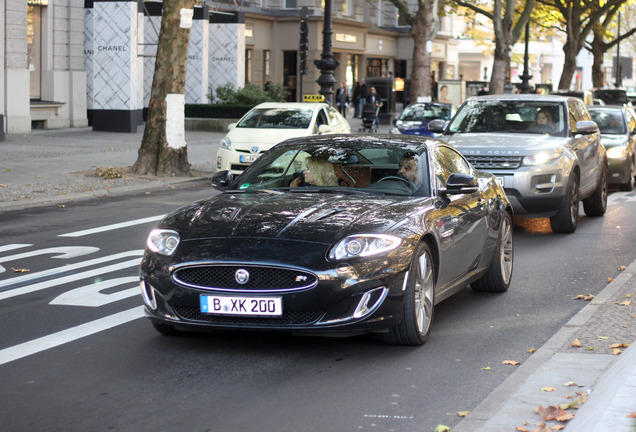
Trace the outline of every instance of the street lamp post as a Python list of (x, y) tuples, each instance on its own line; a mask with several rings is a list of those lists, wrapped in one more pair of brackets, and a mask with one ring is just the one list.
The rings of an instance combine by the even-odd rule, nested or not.
[(320, 60), (314, 60), (314, 64), (322, 72), (319, 78), (316, 82), (320, 85), (320, 89), (319, 93), (324, 96), (326, 101), (333, 106), (334, 87), (337, 81), (334, 77), (334, 72), (339, 65), (339, 61), (335, 59), (332, 50), (332, 0), (325, 0), (325, 5), (323, 31), (323, 49)]
[[(618, 87), (617, 88), (622, 86), (622, 74), (620, 58), (620, 40), (617, 44), (617, 49), (616, 72), (616, 76), (615, 87)], [(618, 30), (617, 39), (620, 39), (620, 28), (621, 14), (619, 11), (618, 16)]]
[(524, 71), (522, 76), (520, 77), (522, 81), (521, 88), (521, 93), (529, 93), (531, 87), (529, 83), (530, 79), (532, 79), (532, 75), (529, 75), (529, 36), (530, 22), (526, 23), (525, 34), (525, 41), (524, 64)]

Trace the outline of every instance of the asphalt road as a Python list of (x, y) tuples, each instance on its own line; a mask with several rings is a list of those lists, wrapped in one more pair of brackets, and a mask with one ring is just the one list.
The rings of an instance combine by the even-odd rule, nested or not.
[(0, 213), (0, 301), (0, 431), (243, 431), (433, 431), (438, 424), (453, 426), (461, 420), (456, 413), (473, 409), (515, 369), (501, 364), (502, 360), (525, 360), (586, 304), (571, 298), (579, 294), (597, 294), (618, 271), (618, 267), (634, 261), (636, 193), (612, 193), (605, 218), (581, 218), (575, 235), (552, 235), (547, 220), (518, 219), (515, 228), (515, 266), (512, 286), (506, 294), (474, 293), (468, 288), (437, 306), (432, 336), (425, 346), (414, 348), (386, 346), (370, 336), (350, 338), (317, 338), (267, 333), (220, 333), (170, 338), (158, 334), (142, 316), (136, 267), (153, 220), (178, 206), (213, 194), (205, 182), (181, 185), (174, 190), (108, 198), (52, 207)]

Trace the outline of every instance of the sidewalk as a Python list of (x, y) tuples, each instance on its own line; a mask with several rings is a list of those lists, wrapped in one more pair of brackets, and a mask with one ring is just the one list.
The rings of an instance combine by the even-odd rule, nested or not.
[[(566, 409), (566, 415), (575, 414), (569, 422), (547, 421), (548, 427), (565, 426), (565, 432), (636, 432), (636, 418), (628, 418), (636, 409), (636, 261), (634, 261), (542, 347), (537, 351), (451, 431), (458, 432), (548, 431), (557, 429), (539, 429), (543, 418), (534, 411), (538, 406), (549, 407), (572, 402), (565, 396), (578, 398), (577, 393), (589, 395), (579, 409)], [(28, 135), (8, 135), (5, 142), (0, 142), (0, 211), (54, 204), (135, 190), (170, 187), (174, 182), (207, 181), (215, 169), (216, 152), (224, 133), (206, 132), (186, 132), (189, 159), (193, 172), (192, 178), (162, 178), (130, 175), (110, 180), (95, 175), (96, 168), (127, 167), (135, 163), (143, 132), (133, 134), (98, 132), (86, 128), (76, 129), (35, 131)], [(619, 347), (620, 355), (614, 355), (612, 344), (632, 344), (630, 348)], [(360, 120), (348, 118), (353, 133), (358, 131)], [(380, 132), (387, 133), (390, 125), (381, 125)], [(571, 347), (576, 338), (581, 344), (580, 348)]]

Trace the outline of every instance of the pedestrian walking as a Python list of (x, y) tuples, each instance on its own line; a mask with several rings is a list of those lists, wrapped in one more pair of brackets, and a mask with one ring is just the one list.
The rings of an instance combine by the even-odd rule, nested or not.
[(360, 82), (356, 82), (354, 87), (352, 101), (354, 108), (354, 118), (359, 118), (361, 114), (361, 107), (360, 103), (361, 91), (361, 87)]
[(346, 118), (346, 112), (348, 104), (348, 94), (347, 89), (344, 82), (340, 82), (340, 87), (337, 89), (335, 97), (339, 112)]

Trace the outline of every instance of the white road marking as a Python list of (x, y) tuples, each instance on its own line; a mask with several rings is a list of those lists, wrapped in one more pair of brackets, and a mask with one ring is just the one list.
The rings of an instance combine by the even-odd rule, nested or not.
[(143, 256), (143, 250), (133, 250), (115, 254), (78, 263), (55, 268), (8, 279), (0, 282), (0, 292), (3, 288), (15, 285), (22, 285), (30, 281), (37, 279), (54, 276), (63, 273), (67, 273), (82, 268), (102, 264), (111, 261), (132, 256)]
[(140, 260), (137, 258), (135, 259), (116, 264), (95, 269), (76, 274), (58, 278), (50, 281), (40, 282), (35, 284), (0, 292), (0, 300), (31, 293), (37, 291), (87, 278), (95, 276), (99, 276), (112, 271), (118, 271), (128, 267), (136, 267), (140, 265)]
[[(57, 247), (37, 250), (14, 255), (4, 256), (6, 257), (0, 257), (0, 263), (14, 261), (39, 255), (50, 254), (60, 254), (50, 258), (63, 259), (74, 258), (80, 256), (90, 254), (99, 251), (99, 248), (95, 247), (81, 246), (69, 246), (67, 247)], [(0, 265), (0, 273), (6, 271), (4, 267)]]
[[(67, 291), (54, 299), (48, 304), (57, 305), (81, 306), (92, 307), (97, 307), (138, 295), (140, 295), (139, 280), (139, 276), (133, 277), (125, 277), (112, 279), (95, 283)], [(103, 293), (100, 291), (110, 288), (131, 283), (135, 285), (130, 288), (109, 294)]]
[(134, 308), (99, 319), (65, 330), (20, 344), (15, 346), (0, 350), (0, 365), (26, 357), (79, 339), (143, 317), (143, 306), (139, 306)]
[(10, 245), (0, 246), (0, 252), (4, 252), (16, 249), (32, 246), (32, 244), (8, 244)]
[(80, 237), (89, 235), (118, 229), (153, 222), (157, 221), (162, 219), (165, 215), (156, 216), (140, 219), (114, 224), (104, 226), (85, 230), (68, 233), (59, 235), (59, 237)]

